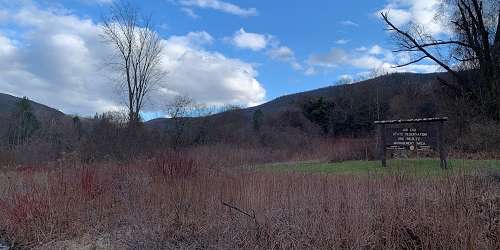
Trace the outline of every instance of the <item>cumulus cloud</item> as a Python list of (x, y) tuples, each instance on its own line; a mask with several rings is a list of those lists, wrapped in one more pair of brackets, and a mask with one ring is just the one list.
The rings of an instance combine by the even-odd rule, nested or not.
[(285, 62), (290, 64), (293, 69), (298, 70), (303, 70), (302, 66), (298, 62), (295, 55), (294, 51), (290, 48), (281, 44), (279, 40), (273, 36), (268, 34), (263, 34), (247, 32), (242, 28), (240, 30), (236, 31), (232, 37), (228, 38), (226, 37), (224, 40), (228, 41), (236, 47), (243, 49), (249, 49), (255, 51), (261, 51), (266, 50), (265, 54), (274, 60)]
[[(10, 47), (14, 47), (9, 58), (10, 66), (0, 68), (0, 91), (20, 96), (27, 96), (35, 100), (72, 113), (89, 113), (117, 109), (119, 101), (115, 97), (112, 84), (107, 84), (108, 80), (99, 68), (104, 64), (100, 59), (108, 55), (106, 47), (101, 43), (99, 35), (99, 28), (90, 20), (68, 15), (58, 15), (51, 12), (40, 10), (34, 7), (26, 7), (11, 14), (10, 18), (18, 26), (19, 30), (24, 29), (23, 39), (15, 42), (10, 39)], [(1, 55), (4, 62), (5, 55)], [(105, 93), (112, 97), (107, 97)]]
[(184, 6), (211, 9), (219, 11), (230, 14), (236, 15), (242, 17), (246, 17), (255, 16), (259, 14), (256, 8), (246, 8), (246, 9), (234, 4), (218, 0), (180, 0), (179, 3)]
[[(9, 11), (9, 18), (21, 33), (16, 39), (0, 32), (0, 91), (18, 96), (27, 96), (34, 100), (62, 110), (67, 113), (76, 113), (85, 115), (121, 108), (123, 103), (116, 92), (116, 84), (112, 82), (114, 73), (109, 67), (105, 67), (110, 49), (102, 42), (99, 26), (91, 20), (50, 10), (44, 10), (31, 6), (26, 6), (19, 9)], [(165, 82), (157, 86), (151, 98), (150, 103), (161, 103), (176, 94), (188, 95), (200, 102), (219, 104), (226, 103), (245, 105), (251, 105), (262, 102), (265, 97), (265, 90), (256, 78), (258, 74), (253, 65), (240, 60), (226, 57), (219, 53), (206, 50), (204, 47), (212, 43), (213, 39), (207, 32), (191, 32), (184, 36), (174, 36), (162, 41), (165, 48), (162, 56), (163, 66), (168, 73)], [(149, 110), (154, 111), (156, 107), (149, 105)]]
[(449, 32), (448, 31), (444, 24), (438, 16), (443, 14), (439, 12), (442, 1), (438, 0), (390, 0), (383, 9), (379, 10), (375, 15), (379, 16), (381, 12), (388, 13), (389, 19), (397, 26), (401, 26), (412, 23), (425, 27), (426, 31), (433, 35), (438, 35)]
[(206, 32), (192, 32), (185, 36), (181, 37), (172, 37), (164, 42), (165, 48), (165, 52), (163, 65), (166, 71), (170, 72), (167, 79), (168, 83), (164, 86), (160, 86), (158, 94), (165, 96), (175, 94), (188, 95), (193, 98), (198, 102), (216, 104), (228, 103), (250, 105), (255, 105), (261, 103), (265, 97), (265, 90), (262, 86), (256, 79), (258, 74), (251, 64), (246, 63), (240, 60), (228, 58), (219, 53), (207, 51), (199, 48), (199, 46), (212, 40)]
[(269, 35), (255, 33), (247, 32), (242, 28), (240, 30), (236, 31), (231, 39), (232, 44), (237, 47), (239, 48), (246, 49), (250, 49), (254, 51), (258, 51), (266, 48), (273, 38)]

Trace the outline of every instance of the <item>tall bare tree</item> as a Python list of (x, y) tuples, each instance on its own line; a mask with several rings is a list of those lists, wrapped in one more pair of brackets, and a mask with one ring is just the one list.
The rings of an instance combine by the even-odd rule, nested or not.
[(138, 9), (133, 6), (129, 3), (123, 3), (117, 2), (110, 9), (110, 13), (103, 18), (102, 28), (105, 41), (113, 47), (115, 55), (115, 59), (111, 64), (119, 71), (121, 79), (120, 85), (127, 95), (129, 118), (129, 122), (136, 123), (140, 121), (140, 111), (143, 109), (145, 98), (153, 87), (164, 78), (166, 73), (161, 67), (161, 59), (162, 47), (161, 40), (158, 34), (152, 29), (151, 16), (144, 17), (140, 15)]
[[(424, 27), (413, 24), (406, 27), (397, 27), (390, 19), (387, 13), (381, 13), (383, 19), (393, 33), (399, 47), (395, 52), (412, 53), (413, 59), (397, 67), (401, 67), (420, 62), (425, 59), (430, 59), (440, 66), (453, 76), (454, 81), (449, 81), (439, 78), (440, 82), (449, 88), (456, 94), (474, 101), (481, 107), (482, 111), (492, 118), (500, 122), (500, 14), (499, 1), (495, 0), (443, 0), (443, 13), (444, 21), (452, 31), (452, 36), (447, 39), (438, 39), (429, 34)], [(450, 52), (447, 56), (443, 56), (443, 52)], [(472, 73), (475, 77), (469, 77)]]

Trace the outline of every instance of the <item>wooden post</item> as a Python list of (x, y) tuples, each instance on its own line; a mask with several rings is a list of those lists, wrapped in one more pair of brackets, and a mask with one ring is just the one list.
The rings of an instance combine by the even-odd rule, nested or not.
[(385, 124), (380, 124), (379, 126), (380, 132), (379, 130), (380, 138), (380, 143), (379, 148), (380, 146), (379, 156), (383, 167), (386, 167), (386, 147)]
[(445, 146), (444, 137), (444, 121), (440, 121), (438, 125), (438, 143), (439, 147), (440, 163), (441, 168), (446, 169), (448, 168), (447, 163), (447, 154)]

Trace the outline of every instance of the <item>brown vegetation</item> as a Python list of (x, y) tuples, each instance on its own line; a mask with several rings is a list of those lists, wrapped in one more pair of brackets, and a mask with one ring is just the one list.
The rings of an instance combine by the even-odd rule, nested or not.
[(473, 175), (457, 174), (434, 178), (410, 176), (401, 173), (388, 176), (371, 175), (347, 176), (224, 170), (218, 166), (252, 160), (243, 158), (252, 152), (226, 152), (217, 156), (201, 148), (196, 154), (171, 152), (162, 154), (146, 162), (138, 162), (119, 165), (114, 163), (91, 165), (68, 162), (44, 166), (28, 166), (0, 173), (0, 231), (5, 233), (5, 239), (19, 247), (48, 249), (61, 248), (74, 248), (85, 245), (104, 248), (125, 249), (203, 248), (242, 249), (302, 249), (307, 248), (434, 249), (497, 249), (500, 235), (498, 181), (487, 175), (477, 174)]

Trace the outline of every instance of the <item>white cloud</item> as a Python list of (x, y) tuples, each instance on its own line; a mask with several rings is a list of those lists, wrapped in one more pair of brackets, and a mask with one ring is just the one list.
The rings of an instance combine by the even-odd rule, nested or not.
[(397, 9), (387, 7), (376, 14), (380, 14), (380, 12), (387, 13), (388, 13), (389, 20), (395, 25), (399, 27), (400, 26), (408, 24), (412, 19), (412, 15), (409, 10)]
[(337, 48), (333, 48), (329, 53), (321, 54), (313, 54), (309, 57), (308, 62), (311, 66), (317, 66), (325, 68), (334, 68), (340, 66), (338, 65), (346, 64), (350, 61), (350, 57), (345, 50)]
[(247, 17), (259, 15), (257, 9), (253, 8), (248, 8), (246, 9), (234, 4), (218, 0), (180, 0), (179, 2), (181, 5), (191, 7), (206, 8), (215, 10), (243, 17)]
[(277, 59), (284, 60), (286, 61), (294, 58), (295, 56), (293, 51), (289, 48), (285, 46), (280, 46), (280, 47), (272, 49), (268, 51), (268, 55), (273, 59)]
[(444, 34), (449, 32), (445, 25), (439, 17), (444, 13), (439, 13), (442, 2), (441, 0), (390, 0), (383, 9), (379, 10), (376, 14), (379, 18), (381, 12), (388, 13), (389, 19), (397, 26), (401, 26), (413, 23), (424, 27), (426, 31), (433, 35), (437, 35)]
[[(11, 11), (11, 20), (21, 33), (15, 40), (5, 34), (0, 33), (0, 91), (18, 96), (27, 96), (34, 100), (62, 110), (67, 113), (90, 114), (121, 108), (123, 103), (116, 91), (116, 84), (111, 82), (114, 73), (109, 67), (104, 67), (110, 50), (102, 41), (98, 25), (89, 19), (82, 19), (76, 16), (41, 9), (31, 6)], [(213, 39), (207, 32), (193, 32), (183, 36), (174, 36), (162, 41), (165, 47), (162, 66), (169, 72), (165, 82), (157, 87), (150, 99), (151, 103), (161, 103), (176, 93), (190, 96), (199, 102), (214, 103), (227, 103), (245, 105), (251, 105), (262, 102), (265, 98), (265, 90), (256, 78), (258, 74), (253, 65), (237, 59), (228, 58), (219, 53), (208, 51), (203, 47), (212, 43)], [(149, 105), (147, 110), (154, 111), (156, 107)]]
[(208, 33), (204, 31), (200, 31), (202, 32), (191, 32), (184, 36), (173, 36), (169, 38), (169, 41), (171, 41), (171, 43), (176, 45), (178, 47), (172, 48), (173, 49), (179, 50), (184, 52), (186, 47), (198, 49), (198, 50), (202, 48), (203, 46), (212, 44), (214, 40), (214, 38)]
[(0, 36), (0, 57), (4, 58), (12, 56), (16, 51), (16, 49), (11, 40), (6, 37), (2, 36)]
[(242, 27), (240, 30), (236, 31), (232, 37), (227, 37), (222, 39), (232, 44), (236, 47), (242, 49), (249, 49), (255, 51), (261, 51), (265, 50), (265, 54), (270, 58), (274, 60), (288, 63), (294, 70), (303, 70), (303, 67), (298, 61), (293, 50), (287, 46), (281, 45), (281, 42), (275, 37), (271, 35), (267, 34), (263, 34), (246, 32)]
[(176, 93), (184, 95), (188, 95), (193, 98), (198, 102), (216, 104), (229, 103), (236, 104), (253, 105), (261, 103), (265, 97), (265, 90), (262, 86), (256, 79), (258, 74), (251, 64), (246, 63), (240, 60), (228, 58), (219, 53), (211, 52), (198, 48), (201, 36), (206, 41), (210, 40), (205, 32), (194, 32), (182, 37), (173, 37), (165, 41), (165, 52), (163, 65), (169, 73), (166, 85), (159, 88), (159, 95), (166, 96)]
[(181, 8), (181, 11), (185, 13), (188, 16), (194, 19), (198, 19), (199, 17), (192, 9), (188, 8)]
[(306, 76), (311, 76), (316, 74), (317, 72), (315, 68), (313, 67), (308, 67), (304, 73)]
[(381, 46), (377, 45), (372, 46), (369, 50), (368, 53), (372, 55), (379, 55), (383, 53), (384, 51), (384, 50)]
[(359, 24), (350, 20), (343, 20), (345, 21), (341, 21), (340, 24), (345, 26), (358, 27), (359, 27)]
[(368, 50), (369, 49), (364, 46), (362, 46), (355, 49), (355, 50), (359, 52), (363, 52)]
[(267, 51), (267, 55), (272, 59), (281, 61), (289, 63), (292, 67), (293, 69), (298, 70), (302, 70), (302, 66), (298, 63), (294, 52), (288, 47), (284, 46), (280, 46), (271, 49)]
[(235, 32), (233, 36), (229, 38), (225, 38), (224, 40), (228, 41), (238, 48), (245, 49), (249, 49), (255, 51), (261, 51), (267, 48), (266, 53), (271, 59), (289, 63), (293, 69), (298, 70), (303, 70), (302, 66), (298, 62), (292, 49), (286, 46), (280, 45), (280, 41), (273, 36), (272, 35), (247, 32), (242, 28)]
[(262, 34), (246, 32), (242, 27), (240, 30), (236, 31), (232, 38), (231, 39), (232, 44), (237, 47), (239, 48), (246, 49), (250, 49), (254, 51), (258, 51), (266, 48), (273, 38), (271, 36)]
[(4, 21), (8, 19), (9, 13), (5, 10), (1, 10), (0, 8), (0, 21)]
[(102, 5), (107, 5), (113, 3), (114, 0), (80, 0), (83, 2), (88, 4), (92, 4), (96, 3)]
[(335, 43), (339, 45), (343, 45), (349, 43), (350, 41), (351, 40), (344, 39), (340, 39), (335, 42)]
[(354, 82), (354, 79), (352, 75), (346, 74), (344, 74), (340, 76), (337, 83), (340, 84), (350, 84)]
[(385, 73), (394, 72), (410, 72), (425, 73), (436, 72), (440, 70), (440, 67), (427, 61), (423, 61), (419, 64), (415, 64), (400, 68), (394, 66), (407, 63), (410, 59), (408, 54), (395, 54), (388, 50), (383, 48), (378, 45), (374, 45), (369, 49), (365, 47), (358, 48), (348, 52), (344, 49), (336, 48), (331, 49), (328, 53), (318, 54), (312, 54), (307, 61), (308, 66), (309, 64), (308, 72), (312, 74), (316, 73), (318, 68), (329, 70), (336, 69), (340, 67), (351, 67), (365, 71)]

